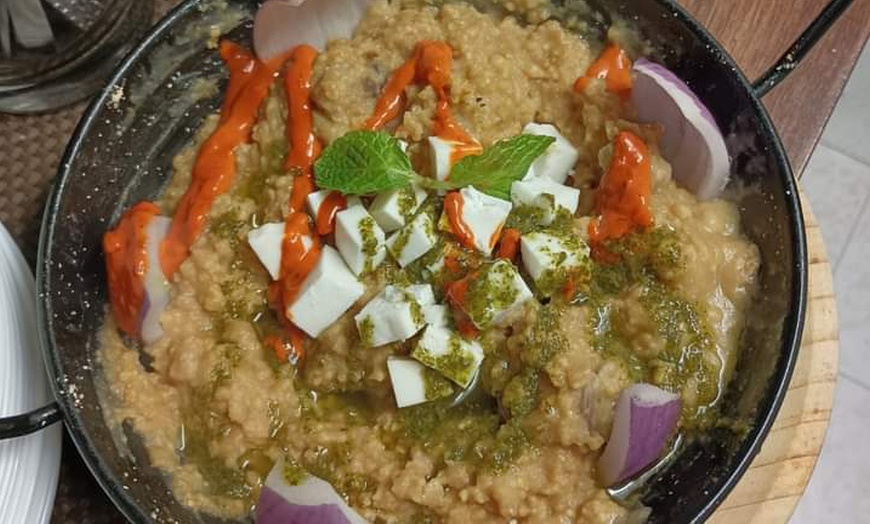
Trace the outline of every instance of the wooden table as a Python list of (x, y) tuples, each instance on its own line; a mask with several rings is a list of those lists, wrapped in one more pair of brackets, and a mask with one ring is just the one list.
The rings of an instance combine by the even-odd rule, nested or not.
[[(716, 522), (784, 522), (791, 513), (809, 477), (825, 433), (836, 371), (836, 327), (829, 269), (819, 231), (808, 216), (812, 262), (811, 271), (812, 300), (805, 342), (792, 386), (774, 429), (750, 471), (712, 520)], [(870, 31), (870, 0), (858, 0), (797, 70), (764, 100), (781, 134), (796, 174), (801, 173)], [(39, 221), (45, 196), (66, 141), (85, 105), (81, 104), (57, 113), (31, 117), (0, 116), (0, 216), (31, 261), (35, 260)], [(755, 78), (781, 54), (828, 0), (679, 0), (722, 42), (750, 78)], [(104, 496), (67, 439), (52, 522), (115, 523), (123, 519)], [(156, 0), (156, 11), (163, 12), (178, 0)]]
[[(826, 35), (819, 41), (806, 59), (784, 82), (765, 97), (764, 103), (771, 115), (787, 151), (795, 173), (799, 175), (803, 170), (862, 49), (870, 32), (870, 0), (857, 0)], [(754, 80), (776, 60), (828, 2), (828, 0), (677, 0), (685, 7), (721, 42), (750, 79)]]

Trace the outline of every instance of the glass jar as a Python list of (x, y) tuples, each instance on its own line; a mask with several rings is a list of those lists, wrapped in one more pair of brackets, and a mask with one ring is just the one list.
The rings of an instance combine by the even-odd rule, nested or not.
[(100, 87), (121, 57), (129, 51), (151, 24), (153, 0), (2, 0), (0, 4), (0, 112), (21, 113), (43, 112), (65, 106), (88, 97)]

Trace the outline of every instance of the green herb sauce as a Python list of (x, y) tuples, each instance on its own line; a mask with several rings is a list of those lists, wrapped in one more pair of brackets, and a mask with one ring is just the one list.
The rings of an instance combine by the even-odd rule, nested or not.
[(513, 377), (507, 384), (502, 395), (502, 405), (508, 412), (511, 418), (523, 417), (529, 414), (537, 407), (538, 401), (538, 392), (540, 379), (538, 370), (531, 367), (527, 367), (521, 372)]
[(282, 472), (282, 476), (285, 483), (289, 485), (294, 486), (301, 484), (309, 475), (307, 471), (301, 466), (291, 457), (285, 454)]
[(568, 346), (568, 341), (561, 329), (560, 325), (563, 309), (555, 304), (549, 304), (538, 308), (536, 320), (531, 330), (527, 335), (525, 347), (522, 356), (523, 363), (527, 366), (539, 370), (544, 368), (555, 355), (565, 350)]
[(271, 180), (284, 175), (283, 163), (287, 153), (288, 147), (286, 141), (280, 140), (261, 147), (262, 154), (258, 168), (246, 175), (236, 187), (235, 193), (256, 203), (258, 211), (262, 212), (268, 206), (269, 193), (268, 189)]
[(475, 361), (473, 355), (464, 349), (462, 340), (455, 332), (450, 339), (447, 352), (439, 355), (434, 355), (418, 344), (412, 352), (413, 357), (425, 365), (438, 371), (458, 384), (466, 384), (471, 380), (475, 367)]
[(411, 224), (406, 224), (399, 232), (395, 240), (390, 247), (388, 246), (390, 252), (397, 260), (401, 258), (402, 254), (410, 239), (412, 232)]
[(183, 464), (193, 464), (202, 475), (208, 494), (238, 499), (249, 499), (253, 492), (253, 486), (249, 484), (242, 468), (229, 466), (220, 458), (212, 455), (209, 443), (219, 439), (224, 430), (231, 425), (225, 415), (203, 408), (208, 405), (214, 394), (213, 388), (207, 387), (194, 391), (192, 401), (182, 414), (182, 425), (180, 429), (178, 452)]
[(379, 243), (374, 231), (375, 223), (374, 219), (370, 216), (365, 216), (359, 223), (359, 231), (363, 242), (362, 251), (366, 258), (364, 265), (363, 274), (371, 272), (373, 268), (374, 258), (378, 251)]
[(417, 301), (412, 298), (407, 299), (411, 313), (412, 320), (416, 326), (423, 326), (425, 323), (425, 317), (421, 305)]
[(374, 329), (374, 323), (371, 316), (367, 316), (361, 320), (358, 326), (358, 330), (360, 335), (360, 340), (364, 347), (372, 347), (373, 343)]
[(408, 222), (413, 216), (417, 203), (415, 192), (413, 186), (408, 186), (398, 191), (398, 207), (400, 215)]
[(548, 225), (542, 226), (547, 215), (547, 211), (539, 207), (530, 205), (519, 205), (513, 207), (506, 221), (505, 227), (519, 230), (521, 234), (526, 234), (537, 231), (558, 232), (569, 233), (572, 237), (573, 216), (566, 209), (561, 207), (557, 208), (553, 221)]
[(453, 383), (441, 374), (429, 368), (424, 368), (423, 376), (425, 391), (425, 397), (427, 401), (436, 400), (453, 394), (455, 390)]
[(359, 504), (366, 495), (374, 492), (378, 484), (372, 479), (364, 475), (348, 472), (346, 467), (352, 457), (351, 444), (344, 444), (325, 447), (320, 447), (312, 457), (307, 456), (302, 461), (302, 465), (309, 473), (330, 483), (337, 493), (347, 500), (351, 504)]
[[(684, 266), (677, 233), (667, 228), (659, 227), (643, 233), (632, 234), (606, 246), (608, 250), (619, 256), (619, 261), (610, 265), (593, 264), (589, 301), (591, 311), (589, 327), (595, 349), (622, 362), (632, 380), (651, 382), (665, 389), (679, 393), (690, 383), (696, 399), (696, 407), (684, 406), (683, 427), (689, 427), (710, 423), (712, 414), (707, 409), (719, 395), (719, 376), (721, 365), (710, 328), (706, 323), (703, 304), (693, 303), (682, 298), (667, 285), (666, 278)], [(639, 300), (655, 329), (655, 334), (663, 343), (663, 348), (654, 355), (645, 355), (637, 351), (631, 336), (620, 327), (626, 324), (611, 300), (624, 292), (632, 289), (639, 293)]]
[(508, 309), (517, 301), (520, 293), (514, 282), (518, 275), (514, 266), (508, 262), (501, 260), (484, 267), (480, 272), (478, 276), (470, 281), (465, 296), (465, 302), (462, 308), (476, 326), (483, 328), (489, 325), (495, 317), (496, 312)]
[(518, 460), (524, 453), (533, 448), (532, 440), (518, 419), (511, 419), (500, 427), (495, 439), (494, 444), (485, 457), (484, 465), (485, 469), (497, 473), (503, 472)]
[(245, 225), (245, 221), (240, 218), (237, 211), (229, 211), (217, 217), (212, 220), (209, 225), (211, 232), (220, 238), (228, 240), (234, 248), (238, 247), (240, 242), (239, 236)]

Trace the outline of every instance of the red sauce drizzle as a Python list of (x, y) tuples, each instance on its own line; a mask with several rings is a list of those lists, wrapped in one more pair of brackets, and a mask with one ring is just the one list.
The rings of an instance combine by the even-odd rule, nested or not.
[(632, 85), (631, 67), (632, 63), (625, 50), (615, 44), (611, 43), (604, 50), (598, 58), (587, 70), (584, 76), (577, 79), (574, 85), (575, 92), (583, 92), (590, 81), (594, 78), (604, 79), (608, 90), (624, 99), (630, 96)]
[(457, 255), (453, 253), (449, 253), (444, 256), (444, 265), (446, 269), (452, 273), (458, 274), (464, 271), (464, 267), (462, 263)]
[[(295, 301), (302, 286), (319, 259), (321, 252), (321, 243), (319, 237), (312, 232), (308, 215), (303, 212), (293, 212), (287, 217), (282, 244), (282, 252), (280, 272), (280, 278), (270, 286), (269, 293), (273, 306), (278, 312), (289, 338), (289, 345), (297, 355), (304, 355), (304, 333), (295, 326), (283, 320), (293, 321), (287, 315), (287, 308)], [(306, 239), (308, 244), (306, 248)]]
[[(321, 252), (321, 242), (319, 237), (314, 235), (308, 215), (304, 211), (305, 198), (315, 189), (312, 166), (322, 151), (322, 145), (314, 133), (310, 91), (313, 66), (318, 52), (310, 46), (300, 44), (290, 52), (290, 63), (284, 74), (284, 81), (288, 105), (287, 133), (290, 147), (285, 163), (285, 168), (300, 170), (294, 180), (289, 203), (289, 213), (285, 222), (279, 279), (271, 285), (269, 290), (270, 300), (284, 327), (286, 338), (277, 344), (273, 341), (271, 345), (279, 359), (285, 354), (295, 357), (295, 361), (299, 366), (305, 355), (304, 343), (307, 336), (287, 318), (287, 308), (295, 301), (302, 286), (319, 259)], [(321, 220), (320, 214), (331, 205), (329, 196), (318, 212), (318, 225), (323, 221), (334, 224), (335, 209), (331, 217)]]
[(324, 200), (318, 210), (315, 222), (317, 234), (324, 236), (333, 232), (335, 225), (335, 219), (338, 212), (347, 208), (347, 199), (343, 194), (337, 191), (331, 191)]
[[(298, 366), (304, 365), (305, 349), (304, 343), (306, 336), (304, 332), (289, 321), (284, 314), (278, 314), (278, 320), (284, 332), (280, 335), (266, 335), (262, 340), (263, 344), (273, 352), (280, 363), (290, 362)], [(281, 291), (280, 286), (271, 285), (268, 290), (268, 296), (271, 307), (277, 311), (281, 311)]]
[[(312, 233), (308, 216), (303, 210), (304, 201), (313, 187), (312, 166), (321, 151), (320, 143), (313, 133), (313, 121), (310, 97), (310, 83), (316, 52), (311, 46), (300, 45), (290, 52), (291, 62), (285, 74), (285, 83), (288, 100), (288, 135), (290, 146), (285, 165), (300, 170), (301, 174), (296, 177), (290, 198), (290, 213), (286, 219), (282, 250), (280, 277), (274, 285), (280, 287), (282, 318), (287, 307), (294, 302), (303, 283), (319, 258), (320, 252), (320, 241)], [(303, 243), (303, 237), (308, 237), (311, 243), (310, 249), (306, 249)], [(309, 181), (300, 184), (299, 179)]]
[(399, 116), (404, 109), (407, 101), (406, 88), (412, 84), (431, 86), (436, 94), (437, 101), (433, 122), (433, 134), (443, 139), (455, 142), (460, 145), (455, 148), (450, 161), (455, 162), (467, 155), (480, 154), (482, 146), (468, 134), (456, 120), (451, 110), (450, 101), (451, 71), (453, 55), (452, 48), (444, 41), (422, 41), (417, 44), (411, 57), (392, 73), (377, 101), (372, 115), (364, 124), (365, 128), (374, 130), (379, 129)]
[(246, 49), (230, 41), (225, 40), (220, 43), (219, 53), (222, 59), (227, 66), (231, 73), (221, 108), (221, 121), (224, 121), (228, 116), (232, 107), (241, 91), (251, 79), (256, 69), (257, 61)]
[(131, 337), (139, 338), (139, 323), (145, 294), (143, 278), (148, 269), (147, 236), (147, 228), (154, 216), (158, 215), (161, 210), (152, 202), (140, 202), (128, 210), (121, 218), (115, 228), (107, 232), (103, 238), (103, 248), (105, 255), (110, 301), (115, 322), (119, 329)]
[[(291, 305), (295, 300), (302, 285), (319, 258), (321, 249), (320, 239), (311, 231), (308, 215), (301, 212), (290, 213), (285, 223), (284, 236), (282, 242), (282, 255), (279, 282), (281, 286), (283, 303), (285, 307)], [(306, 237), (309, 244), (306, 248), (305, 241)]]
[(289, 206), (291, 212), (303, 211), (306, 197), (315, 189), (312, 165), (322, 152), (322, 144), (313, 132), (313, 121), (310, 94), (313, 65), (317, 55), (317, 50), (308, 45), (301, 45), (294, 48), (290, 54), (291, 63), (284, 74), (284, 83), (288, 101), (287, 137), (290, 149), (285, 162), (285, 169), (297, 169), (301, 172), (295, 177)]
[(444, 202), (444, 208), (451, 230), (461, 245), (469, 249), (475, 249), (475, 239), (471, 230), (462, 217), (464, 202), (463, 197), (459, 191), (448, 192), (445, 197)]
[(561, 291), (564, 299), (567, 300), (573, 300), (577, 293), (578, 289), (577, 283), (573, 274), (569, 274), (563, 287)]
[(178, 204), (169, 232), (160, 247), (160, 261), (164, 274), (170, 279), (190, 253), (190, 248), (204, 227), (207, 215), (216, 197), (226, 192), (231, 186), (236, 174), (235, 148), (240, 144), (248, 142), (262, 102), (267, 95), (275, 74), (275, 66), (257, 61), (245, 50), (233, 43), (225, 42), (221, 44), (221, 54), (230, 70), (230, 89), (222, 111), (221, 123), (200, 148), (193, 169), (190, 185)]
[(501, 242), (496, 257), (512, 261), (515, 259), (519, 251), (519, 249), (521, 234), (519, 230), (512, 228), (505, 228), (501, 237)]
[[(280, 278), (269, 286), (269, 301), (277, 313), (284, 331), (284, 338), (275, 337), (271, 342), (267, 339), (262, 342), (271, 348), (280, 362), (291, 361), (300, 366), (305, 356), (305, 333), (293, 324), (287, 316), (287, 308), (295, 301), (303, 284), (320, 257), (321, 247), (320, 238), (312, 234), (307, 214), (301, 212), (290, 213), (284, 225), (284, 237), (281, 242), (281, 267)], [(306, 238), (309, 243), (306, 249)]]
[(477, 277), (477, 273), (473, 272), (462, 279), (449, 284), (446, 289), (445, 297), (449, 303), (453, 306), (453, 314), (457, 329), (462, 336), (467, 339), (472, 339), (477, 337), (481, 333), (464, 311), (466, 296), (470, 280)]
[(452, 148), (450, 158), (450, 164), (451, 166), (457, 163), (464, 157), (478, 155), (482, 153), (483, 149), (482, 145), (476, 142), (472, 143), (455, 143)]
[(490, 253), (497, 243), (502, 233), (502, 229), (504, 224), (501, 224), (491, 235), (487, 245)]
[(602, 178), (596, 196), (595, 209), (600, 216), (590, 222), (588, 231), (593, 254), (600, 261), (612, 261), (614, 257), (604, 247), (604, 242), (617, 239), (629, 233), (653, 225), (653, 220), (649, 205), (651, 189), (650, 160), (647, 147), (641, 138), (629, 131), (621, 131), (615, 138), (613, 157), (608, 170)]
[(417, 66), (417, 52), (415, 51), (411, 58), (394, 71), (384, 87), (382, 93), (376, 102), (373, 114), (366, 121), (364, 125), (366, 129), (375, 130), (379, 129), (399, 116), (404, 109), (407, 98), (405, 89), (415, 81)]

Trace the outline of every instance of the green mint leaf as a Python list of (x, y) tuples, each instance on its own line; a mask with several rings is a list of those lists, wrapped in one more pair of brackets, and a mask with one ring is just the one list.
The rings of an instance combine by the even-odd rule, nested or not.
[(452, 167), (448, 181), (454, 188), (458, 188), (472, 185), (479, 190), (492, 196), (510, 201), (510, 188), (512, 183), (523, 178), (531, 165), (555, 140), (554, 137), (534, 135), (517, 135), (519, 136), (497, 142), (487, 148), (479, 155), (465, 157)]
[(401, 149), (397, 140), (387, 133), (362, 130), (350, 132), (337, 139), (324, 150), (314, 166), (316, 185), (322, 189), (335, 190), (347, 195), (365, 195), (407, 186), (416, 175), (413, 170), (409, 158)]

